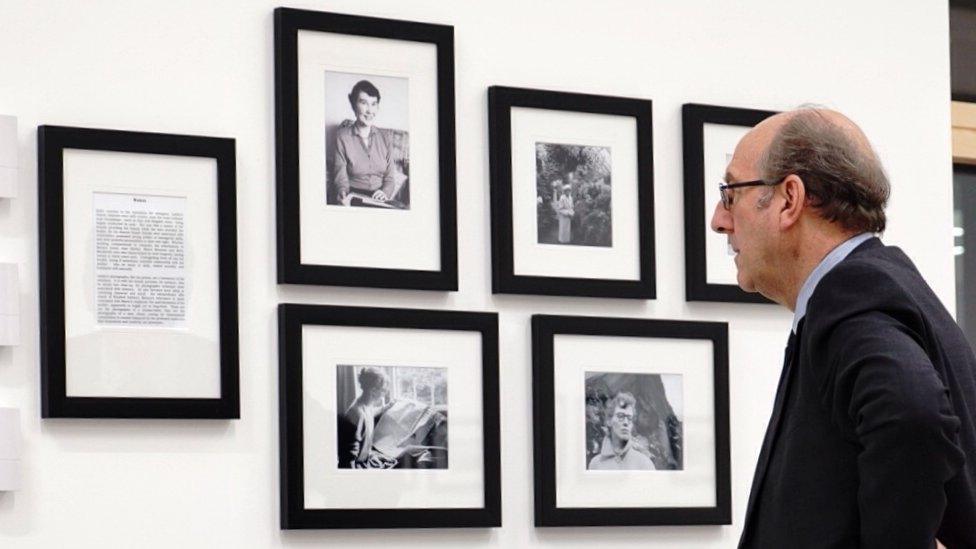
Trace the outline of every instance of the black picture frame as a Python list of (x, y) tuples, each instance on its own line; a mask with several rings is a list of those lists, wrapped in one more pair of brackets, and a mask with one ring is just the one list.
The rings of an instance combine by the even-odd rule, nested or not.
[(693, 301), (769, 304), (773, 303), (760, 294), (746, 292), (734, 284), (723, 284), (709, 283), (707, 279), (706, 232), (710, 229), (701, 222), (705, 215), (705, 184), (719, 185), (720, 181), (705, 181), (704, 138), (704, 124), (719, 124), (751, 128), (777, 112), (772, 111), (697, 104), (685, 104), (682, 108), (683, 140), (685, 245), (685, 272), (686, 300)]
[[(236, 211), (236, 156), (234, 139), (43, 125), (38, 128), (40, 317), (41, 415), (45, 418), (162, 418), (235, 419), (240, 418)], [(218, 249), (220, 398), (168, 398), (80, 397), (67, 395), (66, 378), (64, 239), (64, 152), (71, 149), (212, 158), (216, 161), (217, 233)]]
[[(501, 527), (500, 448), (498, 362), (498, 315), (494, 313), (455, 311), (285, 304), (278, 306), (279, 336), (280, 505), (282, 529), (437, 528), (478, 527)], [(481, 336), (482, 383), (481, 392), (483, 412), (483, 508), (327, 509), (307, 509), (304, 505), (304, 448), (302, 329), (304, 325), (319, 325), (469, 331), (478, 332)]]
[[(728, 370), (728, 327), (727, 323), (576, 316), (532, 315), (533, 377), (533, 420), (535, 507), (535, 526), (575, 526), (717, 525), (731, 524), (730, 445)], [(630, 507), (557, 507), (556, 465), (557, 461), (555, 438), (554, 336), (562, 334), (619, 337), (693, 339), (709, 340), (713, 343), (716, 488), (716, 505), (712, 507), (666, 507), (652, 508)]]
[[(652, 105), (651, 100), (499, 86), (491, 86), (488, 91), (489, 146), (490, 152), (492, 260), (492, 292), (497, 293), (650, 299), (656, 298)], [(513, 106), (561, 111), (628, 116), (636, 118), (638, 223), (639, 278), (635, 280), (515, 275), (512, 201), (513, 191), (511, 113)]]
[[(452, 26), (277, 7), (274, 12), (274, 32), (276, 140), (277, 283), (453, 291), (458, 289), (457, 258), (457, 235), (454, 60), (454, 32)], [(439, 179), (440, 269), (435, 271), (302, 263), (301, 254), (299, 174), (299, 118), (298, 31), (312, 31), (435, 44), (437, 50), (438, 160)]]

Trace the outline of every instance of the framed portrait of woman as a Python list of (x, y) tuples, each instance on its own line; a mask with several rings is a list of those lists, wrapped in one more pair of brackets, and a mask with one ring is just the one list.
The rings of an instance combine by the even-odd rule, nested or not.
[(491, 188), (493, 293), (508, 293), (651, 299), (655, 297), (652, 107), (649, 100), (493, 86), (488, 93)]
[(278, 283), (444, 290), (457, 290), (453, 27), (448, 26), (284, 8), (275, 9), (275, 66), (277, 161)]
[(281, 475), (281, 528), (286, 529), (454, 527), (488, 527), (501, 526), (498, 365), (498, 316), (493, 313), (281, 304), (279, 308)]

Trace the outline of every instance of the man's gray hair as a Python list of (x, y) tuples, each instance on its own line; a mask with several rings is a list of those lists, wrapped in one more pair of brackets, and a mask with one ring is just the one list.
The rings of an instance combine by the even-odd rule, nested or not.
[[(883, 232), (886, 224), (885, 207), (890, 194), (890, 185), (886, 174), (876, 154), (865, 136), (853, 123), (848, 127), (831, 120), (820, 108), (802, 106), (781, 127), (760, 159), (758, 169), (766, 182), (779, 182), (793, 173), (801, 178), (808, 198), (824, 219), (841, 224), (846, 229), (853, 232)], [(765, 206), (772, 195), (768, 194), (760, 204)]]

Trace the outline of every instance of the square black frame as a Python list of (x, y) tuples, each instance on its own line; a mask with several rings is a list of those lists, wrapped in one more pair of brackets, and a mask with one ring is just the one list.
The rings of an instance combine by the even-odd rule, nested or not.
[[(236, 156), (234, 139), (43, 125), (38, 128), (40, 320), (41, 393), (42, 417), (105, 418), (171, 418), (236, 419), (240, 417), (236, 209)], [(75, 149), (213, 158), (217, 165), (216, 180), (220, 342), (220, 369), (221, 397), (215, 398), (69, 397), (66, 393), (65, 316), (64, 289), (64, 177), (63, 154), (65, 149)]]
[[(452, 26), (277, 7), (274, 13), (274, 30), (276, 141), (277, 283), (454, 291), (458, 289), (457, 256), (454, 39)], [(436, 46), (437, 63), (440, 254), (441, 268), (437, 271), (308, 264), (301, 263), (299, 172), (299, 127), (298, 30), (303, 30), (430, 43)]]
[[(532, 321), (535, 514), (535, 526), (631, 526), (654, 525), (714, 525), (731, 524), (730, 448), (728, 368), (728, 323), (602, 317), (533, 315)], [(647, 508), (623, 507), (560, 508), (556, 506), (556, 448), (555, 444), (554, 339), (555, 334), (656, 338), (700, 339), (713, 341), (715, 426), (716, 507), (677, 507)]]
[[(497, 293), (650, 299), (656, 298), (652, 114), (651, 100), (498, 86), (491, 86), (488, 91), (488, 107), (491, 196), (492, 267), (492, 292)], [(573, 112), (630, 116), (636, 118), (637, 168), (639, 279), (635, 281), (604, 279), (516, 275), (514, 269), (513, 219), (511, 207), (513, 190), (512, 167), (511, 110), (513, 106)]]
[[(478, 527), (501, 527), (500, 447), (498, 359), (498, 317), (497, 313), (289, 304), (279, 304), (278, 309), (279, 331), (279, 395), (280, 491), (281, 529), (433, 528)], [(342, 509), (305, 509), (304, 504), (303, 378), (302, 325), (322, 325), (470, 331), (481, 332), (483, 422), (484, 508)]]
[(686, 300), (692, 301), (730, 302), (766, 304), (773, 303), (760, 294), (746, 292), (734, 284), (715, 284), (707, 282), (706, 243), (706, 228), (701, 222), (706, 213), (704, 202), (705, 190), (704, 185), (711, 184), (719, 185), (720, 181), (711, 182), (705, 181), (704, 148), (704, 127), (705, 123), (751, 127), (777, 113), (773, 111), (696, 104), (685, 104), (682, 108), (684, 171), (685, 268)]

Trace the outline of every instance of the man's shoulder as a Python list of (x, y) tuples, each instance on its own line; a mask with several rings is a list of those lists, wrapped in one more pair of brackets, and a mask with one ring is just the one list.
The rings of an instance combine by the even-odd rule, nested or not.
[[(876, 245), (866, 250), (857, 250), (842, 261), (823, 277), (809, 301), (802, 331), (804, 353), (821, 353), (833, 347), (829, 343), (869, 335), (878, 336), (879, 330), (896, 329), (919, 333), (924, 330), (925, 317), (940, 313), (941, 304), (909, 258), (897, 247)], [(847, 328), (857, 326), (856, 330)]]
[(592, 457), (587, 465), (587, 469), (599, 469), (604, 468), (604, 464), (607, 460), (607, 458), (601, 454), (598, 453)]
[(635, 448), (632, 448), (628, 453), (628, 458), (631, 463), (642, 469), (656, 469), (650, 457)]
[(871, 308), (881, 305), (909, 299), (909, 289), (926, 284), (910, 259), (898, 247), (878, 245), (864, 250), (856, 250), (827, 273), (817, 285), (809, 301), (808, 310), (812, 318), (820, 309)]

